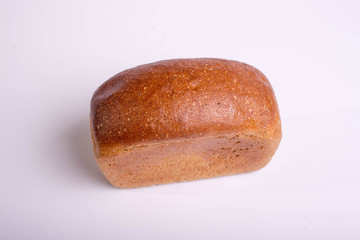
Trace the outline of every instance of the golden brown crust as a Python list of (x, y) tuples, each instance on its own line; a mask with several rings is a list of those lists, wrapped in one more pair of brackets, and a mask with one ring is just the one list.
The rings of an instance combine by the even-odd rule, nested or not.
[[(124, 162), (132, 161), (134, 163), (138, 161), (127, 154), (126, 150), (137, 148), (136, 153), (143, 145), (150, 149), (155, 149), (161, 145), (165, 146), (173, 142), (182, 142), (190, 140), (209, 139), (232, 135), (239, 136), (240, 141), (244, 141), (244, 136), (254, 136), (257, 140), (265, 142), (263, 148), (269, 148), (269, 152), (264, 155), (258, 148), (256, 157), (263, 163), (267, 162), (275, 151), (281, 137), (281, 130), (279, 113), (274, 93), (270, 84), (265, 76), (258, 70), (251, 66), (239, 62), (220, 59), (208, 59), (179, 59), (162, 61), (139, 66), (122, 72), (107, 81), (96, 90), (91, 101), (90, 121), (95, 153), (99, 164), (107, 177), (114, 185), (124, 187), (149, 185), (175, 181), (173, 175), (162, 176), (162, 182), (155, 173), (155, 180), (147, 181), (137, 179), (144, 184), (136, 183), (128, 186), (123, 178), (124, 184), (114, 184), (125, 175), (124, 170), (130, 168), (123, 166)], [(182, 156), (182, 161), (211, 158), (203, 152), (195, 158), (190, 153)], [(172, 158), (169, 154), (162, 153), (164, 161), (176, 161), (180, 164), (178, 153), (174, 154)], [(210, 171), (201, 177), (184, 177), (185, 180), (205, 178)], [(226, 171), (220, 174), (210, 174), (210, 176), (230, 175)], [(108, 163), (109, 159), (116, 162), (116, 167)], [(244, 168), (235, 172), (245, 172)], [(242, 159), (246, 159), (246, 155), (242, 154)], [(147, 160), (143, 159), (146, 167)], [(130, 181), (137, 181), (136, 177)], [(170, 147), (166, 152), (172, 151)], [(182, 176), (186, 175), (183, 170)], [(147, 175), (143, 172), (142, 177)], [(147, 167), (145, 172), (151, 168)]]

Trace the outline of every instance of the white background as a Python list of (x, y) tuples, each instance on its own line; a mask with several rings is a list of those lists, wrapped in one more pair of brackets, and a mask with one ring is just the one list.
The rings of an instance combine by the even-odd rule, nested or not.
[[(359, 1), (167, 1), (9, 1), (0, 2), (0, 125), (1, 129), (0, 220), (0, 239), (330, 239), (360, 239), (360, 145), (360, 6)], [(94, 90), (108, 78), (125, 69), (153, 61), (182, 57), (215, 57), (238, 60), (255, 66), (267, 76), (275, 90), (283, 123), (283, 139), (277, 152), (268, 166), (257, 172), (228, 177), (129, 190), (116, 189), (109, 184), (98, 169), (93, 155), (89, 130), (89, 103)]]

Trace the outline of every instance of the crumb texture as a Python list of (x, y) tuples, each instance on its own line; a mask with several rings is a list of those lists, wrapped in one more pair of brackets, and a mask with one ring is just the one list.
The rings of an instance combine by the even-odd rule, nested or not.
[(281, 128), (278, 108), (273, 90), (267, 78), (258, 70), (244, 63), (220, 59), (174, 59), (143, 65), (122, 72), (107, 81), (96, 90), (91, 101), (90, 121), (95, 154), (100, 167), (110, 182), (117, 187), (135, 187), (221, 176), (256, 170), (264, 166), (272, 157), (281, 139)]

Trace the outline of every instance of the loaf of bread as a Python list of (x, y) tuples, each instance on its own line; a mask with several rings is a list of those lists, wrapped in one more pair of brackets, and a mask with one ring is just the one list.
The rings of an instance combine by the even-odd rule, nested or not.
[(256, 68), (236, 61), (203, 58), (201, 59), (181, 59), (167, 60), (139, 66), (122, 72), (109, 79), (96, 90), (91, 101), (90, 123), (94, 150), (98, 165), (110, 183), (116, 187), (125, 188), (132, 188), (215, 177), (254, 171), (263, 167), (269, 162), (278, 147), (281, 137), (281, 125), (278, 108), (273, 90), (267, 78)]

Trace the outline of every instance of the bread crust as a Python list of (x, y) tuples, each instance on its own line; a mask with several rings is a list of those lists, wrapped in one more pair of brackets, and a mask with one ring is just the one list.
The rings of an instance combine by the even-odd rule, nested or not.
[[(91, 101), (90, 123), (95, 154), (100, 167), (110, 182), (115, 186), (125, 188), (151, 185), (233, 174), (255, 170), (265, 165), (271, 158), (277, 148), (281, 138), (281, 125), (278, 107), (272, 87), (266, 77), (257, 69), (244, 63), (221, 59), (200, 58), (202, 59), (181, 59), (167, 60), (139, 66), (122, 72), (109, 79), (96, 90)], [(236, 148), (232, 141), (215, 141), (221, 138), (230, 138), (256, 147), (247, 154), (242, 153), (222, 155), (217, 153), (223, 146), (236, 152)], [(224, 156), (239, 155), (238, 159), (234, 158), (231, 163), (241, 163), (242, 168), (230, 167), (235, 164), (226, 165), (224, 160)], [(210, 163), (208, 167), (196, 170), (190, 167), (191, 163), (196, 165), (200, 160)], [(151, 160), (139, 157), (146, 152), (150, 155)], [(185, 169), (181, 162), (188, 162), (189, 166)], [(183, 152), (175, 150), (185, 145)], [(221, 163), (224, 167), (223, 172), (219, 171)], [(218, 169), (218, 174), (213, 173), (212, 169)], [(250, 154), (253, 161), (248, 161)], [(256, 159), (256, 166), (251, 166)], [(203, 147), (190, 146), (198, 144)], [(172, 162), (172, 165), (161, 164)], [(239, 149), (247, 148), (239, 145)], [(218, 154), (218, 160), (214, 160)]]

